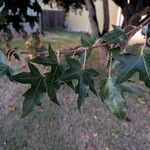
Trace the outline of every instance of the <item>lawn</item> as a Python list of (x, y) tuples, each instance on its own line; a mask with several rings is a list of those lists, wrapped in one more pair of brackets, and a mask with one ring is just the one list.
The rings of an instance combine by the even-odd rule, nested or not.
[[(59, 49), (68, 48), (76, 46), (80, 44), (80, 36), (82, 33), (77, 32), (73, 32), (57, 28), (52, 28), (52, 29), (46, 32), (44, 32), (44, 36), (41, 35), (41, 40), (44, 44), (48, 45), (50, 42), (52, 46), (54, 49)], [(18, 37), (16, 37), (11, 43), (12, 46), (15, 47), (22, 48), (20, 49), (24, 48), (24, 44), (25, 42), (22, 38)]]
[[(38, 108), (24, 119), (21, 118), (21, 108), (23, 100), (22, 94), (28, 86), (12, 83), (5, 78), (0, 80), (0, 146), (0, 150), (148, 150), (150, 146), (150, 136), (149, 132), (150, 128), (149, 124), (150, 104), (146, 98), (136, 96), (126, 95), (128, 98), (128, 112), (127, 114), (131, 121), (121, 122), (110, 113), (107, 108), (105, 108), (100, 99), (91, 93), (83, 105), (81, 115), (78, 111), (76, 101), (77, 95), (72, 90), (65, 86), (63, 86), (57, 95), (61, 105), (60, 107), (52, 103), (47, 97), (43, 98), (43, 104), (42, 109)], [(80, 33), (70, 32), (59, 29), (55, 29), (45, 33), (45, 37), (42, 37), (42, 41), (47, 44), (50, 42), (52, 46), (55, 50), (60, 49), (73, 47), (80, 44)], [(100, 65), (99, 60), (99, 53), (97, 48), (93, 53), (87, 66), (96, 66), (96, 68), (100, 73), (100, 77), (96, 79), (97, 90), (99, 87), (99, 78), (103, 77), (103, 72), (98, 69)], [(11, 43), (15, 47), (23, 48), (24, 42), (22, 39), (18, 38)]]

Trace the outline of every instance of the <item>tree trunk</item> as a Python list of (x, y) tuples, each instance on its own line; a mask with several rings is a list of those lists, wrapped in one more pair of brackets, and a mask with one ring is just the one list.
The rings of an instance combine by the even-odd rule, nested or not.
[(109, 31), (109, 26), (110, 22), (108, 21), (110, 21), (109, 14), (109, 9), (108, 0), (103, 0), (103, 5), (104, 19), (103, 30), (102, 34), (104, 34)]
[(101, 35), (99, 29), (98, 23), (96, 15), (96, 10), (95, 6), (93, 2), (93, 0), (84, 0), (89, 13), (89, 20), (91, 25), (92, 35), (99, 36)]

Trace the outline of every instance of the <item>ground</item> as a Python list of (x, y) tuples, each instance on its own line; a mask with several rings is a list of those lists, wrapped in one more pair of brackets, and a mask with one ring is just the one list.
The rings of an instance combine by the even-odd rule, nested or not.
[[(43, 109), (38, 108), (24, 119), (21, 118), (21, 108), (23, 100), (22, 93), (26, 90), (27, 86), (11, 83), (8, 79), (4, 78), (0, 80), (0, 146), (0, 150), (146, 150), (150, 149), (150, 106), (149, 97), (144, 98), (134, 95), (126, 95), (128, 98), (128, 111), (127, 115), (130, 119), (128, 121), (122, 122), (112, 115), (102, 103), (99, 97), (90, 94), (83, 105), (81, 115), (77, 109), (76, 100), (77, 95), (75, 95), (73, 91), (66, 86), (62, 87), (58, 94), (58, 98), (61, 104), (60, 108), (48, 100), (48, 98), (43, 99)], [(75, 33), (55, 31), (55, 33), (50, 32), (44, 39), (45, 44), (50, 40), (53, 47), (58, 48), (72, 47), (79, 43), (79, 34)], [(98, 60), (98, 52), (95, 51), (91, 59), (93, 64), (86, 64), (94, 66), (97, 63), (96, 69), (99, 65)], [(99, 87), (99, 81), (103, 75), (102, 70), (98, 69), (101, 75), (101, 76), (96, 79), (97, 90)], [(13, 45), (22, 47), (22, 43), (21, 39), (20, 42), (14, 41)]]

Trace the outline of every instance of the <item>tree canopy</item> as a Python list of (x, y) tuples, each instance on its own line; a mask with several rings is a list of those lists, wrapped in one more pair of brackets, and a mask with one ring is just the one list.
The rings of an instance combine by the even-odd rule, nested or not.
[[(35, 23), (39, 21), (39, 15), (42, 11), (40, 6), (37, 0), (33, 1), (33, 2), (30, 0), (22, 0), (24, 1), (16, 0), (0, 0), (0, 6), (1, 10), (0, 17), (1, 22), (0, 25), (0, 30), (2, 30), (2, 29), (6, 32), (8, 32), (9, 28), (8, 27), (11, 23), (18, 33), (21, 28), (22, 30), (22, 23), (25, 22), (29, 22), (31, 27), (33, 27)], [(32, 15), (28, 12), (34, 12), (35, 14), (36, 15)]]
[(122, 13), (124, 17), (123, 25), (124, 27), (131, 24), (132, 25), (138, 25), (141, 19), (141, 17), (145, 15), (148, 16), (150, 15), (150, 1), (148, 0), (130, 0), (128, 3), (128, 0), (113, 0), (117, 5), (121, 7), (122, 11)]

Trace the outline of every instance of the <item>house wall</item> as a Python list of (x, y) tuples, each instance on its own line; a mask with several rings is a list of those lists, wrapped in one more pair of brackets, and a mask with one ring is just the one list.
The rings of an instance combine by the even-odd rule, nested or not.
[[(91, 32), (90, 22), (89, 21), (88, 16), (88, 12), (84, 7), (83, 11), (79, 11), (79, 10), (75, 12), (76, 11), (71, 10), (67, 16), (66, 21), (67, 27), (72, 30), (82, 31)], [(112, 0), (109, 0), (110, 20), (110, 30), (112, 24), (116, 24), (117, 22), (117, 18), (118, 8), (114, 3)], [(100, 30), (102, 30), (103, 26), (103, 10), (102, 1), (98, 0), (95, 3), (97, 14), (98, 21)]]
[[(89, 20), (88, 16), (88, 12), (85, 7), (84, 7), (82, 11), (80, 10), (75, 10), (71, 9), (67, 15), (66, 13), (66, 20), (64, 22), (65, 25), (68, 29), (76, 31), (80, 31), (91, 32), (91, 29)], [(118, 15), (118, 8), (114, 3), (112, 0), (109, 0), (110, 22), (110, 29), (112, 28), (111, 26), (112, 24), (116, 24), (118, 23), (117, 19)], [(95, 3), (97, 14), (98, 21), (100, 30), (102, 30), (103, 26), (103, 5), (101, 0), (97, 0)], [(56, 8), (58, 7), (54, 4), (54, 7), (52, 8), (49, 7), (51, 6), (45, 5), (41, 3), (42, 10), (43, 9), (56, 10), (60, 10), (60, 8)]]

